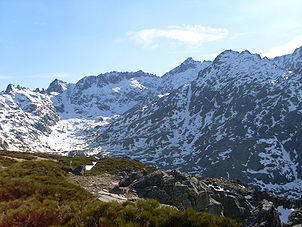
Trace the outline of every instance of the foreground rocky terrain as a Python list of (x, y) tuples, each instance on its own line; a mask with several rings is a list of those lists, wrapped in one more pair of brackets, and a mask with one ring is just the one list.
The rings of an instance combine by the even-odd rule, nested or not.
[(113, 72), (101, 74), (97, 76), (88, 76), (73, 84), (57, 80), (53, 81), (47, 89), (32, 90), (18, 86), (9, 85), (5, 91), (0, 93), (0, 148), (4, 149), (34, 152), (38, 151), (71, 155), (125, 156), (134, 158), (168, 171), (174, 169), (201, 177), (222, 177), (230, 179), (238, 179), (247, 184), (252, 184), (260, 189), (265, 189), (288, 198), (301, 198), (302, 173), (301, 152), (302, 80), (301, 82), (302, 48), (297, 48), (293, 54), (282, 56), (272, 59), (263, 58), (247, 51), (239, 52), (228, 50), (218, 55), (213, 62), (199, 62), (189, 58), (179, 66), (160, 77), (140, 71), (136, 72)]
[[(1, 172), (0, 183), (1, 187), (0, 194), (0, 210), (6, 206), (7, 201), (15, 204), (13, 213), (4, 212), (0, 218), (0, 224), (6, 223), (2, 216), (10, 219), (17, 223), (23, 218), (23, 224), (37, 216), (33, 215), (36, 211), (32, 210), (30, 215), (20, 208), (16, 201), (33, 206), (33, 198), (37, 197), (41, 201), (52, 198), (62, 210), (74, 203), (76, 200), (85, 196), (87, 203), (96, 199), (106, 202), (115, 201), (126, 205), (130, 202), (141, 201), (147, 199), (154, 199), (162, 204), (159, 206), (174, 212), (178, 210), (188, 212), (188, 208), (214, 215), (211, 221), (215, 220), (214, 216), (224, 216), (234, 219), (242, 226), (273, 226), (298, 226), (302, 224), (301, 211), (302, 201), (280, 198), (266, 192), (257, 190), (242, 183), (221, 178), (200, 178), (185, 174), (177, 170), (170, 172), (155, 169), (133, 160), (125, 158), (115, 158), (95, 159), (95, 157), (65, 157), (38, 153), (34, 154), (5, 151), (0, 151), (0, 160)], [(77, 222), (65, 222), (71, 224), (76, 227), (80, 222), (82, 213), (76, 213), (80, 216), (73, 220)], [(24, 196), (18, 197), (24, 193), (32, 196), (32, 200), (24, 200)], [(38, 209), (43, 211), (48, 209), (44, 201)], [(236, 226), (234, 222), (226, 220), (224, 226)], [(50, 213), (44, 214), (45, 218), (53, 219)], [(32, 190), (27, 189), (29, 179)], [(200, 222), (197, 226), (208, 226)], [(87, 215), (93, 215), (93, 213), (85, 211)], [(56, 178), (56, 183), (49, 183)], [(77, 197), (69, 198), (74, 193)], [(139, 212), (135, 216), (140, 217)], [(28, 220), (29, 216), (34, 217)], [(91, 193), (89, 197), (87, 192)], [(63, 212), (71, 212), (66, 210)], [(217, 226), (213, 224), (209, 226)]]

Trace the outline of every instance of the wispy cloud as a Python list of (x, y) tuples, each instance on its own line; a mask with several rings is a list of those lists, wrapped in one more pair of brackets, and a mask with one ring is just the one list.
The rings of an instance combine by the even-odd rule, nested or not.
[(161, 39), (167, 39), (172, 40), (191, 45), (196, 45), (210, 42), (220, 40), (226, 37), (229, 33), (228, 29), (224, 28), (217, 28), (207, 27), (200, 25), (183, 25), (181, 26), (171, 26), (166, 29), (145, 29), (137, 31), (131, 31), (127, 33), (130, 38), (138, 43), (142, 44), (148, 47), (158, 47), (158, 41)]
[(265, 56), (269, 58), (273, 58), (274, 57), (283, 55), (292, 53), (295, 49), (301, 46), (302, 46), (302, 35), (298, 35), (300, 36), (296, 36), (295, 38), (288, 42), (282, 45), (273, 47), (267, 52), (263, 54), (260, 54), (264, 57)]

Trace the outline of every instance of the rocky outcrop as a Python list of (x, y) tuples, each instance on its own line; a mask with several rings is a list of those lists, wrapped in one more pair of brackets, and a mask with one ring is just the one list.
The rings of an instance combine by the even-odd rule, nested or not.
[(247, 227), (281, 227), (281, 222), (279, 218), (279, 214), (277, 210), (275, 208), (272, 202), (265, 200), (263, 200), (251, 213), (250, 217), (246, 220), (244, 226)]
[(302, 227), (302, 208), (300, 208), (295, 210), (289, 215), (288, 220), (288, 224), (287, 222), (286, 226), (291, 227)]
[[(275, 207), (281, 205), (285, 208), (300, 207), (299, 201), (286, 200), (264, 192), (258, 191), (238, 181), (232, 181), (221, 178), (197, 178), (193, 176), (184, 174), (177, 170), (168, 173), (160, 170), (154, 172), (149, 174), (144, 170), (136, 170), (128, 168), (115, 175), (108, 174), (81, 176), (72, 175), (71, 178), (102, 201), (115, 201), (122, 202), (127, 200), (132, 201), (143, 199), (154, 199), (158, 201), (162, 204), (183, 210), (188, 208), (216, 215), (230, 217), (242, 223), (247, 227), (282, 227), (301, 227), (302, 214), (301, 209), (296, 209), (288, 218), (288, 223), (281, 223), (279, 217), (279, 213)], [(261, 197), (266, 199), (260, 200)]]
[(61, 94), (63, 91), (67, 89), (68, 84), (66, 82), (56, 79), (49, 85), (49, 86), (46, 91), (49, 95), (50, 94), (53, 92)]
[(74, 175), (84, 175), (85, 171), (85, 166), (81, 165), (82, 166), (79, 166), (73, 169), (72, 172)]
[[(7, 142), (1, 138), (0, 139), (0, 149), (7, 150), (9, 146)], [(1, 124), (0, 126), (0, 131), (1, 129)]]
[(247, 200), (240, 194), (236, 193), (236, 190), (215, 187), (208, 182), (189, 175), (185, 175), (179, 171), (175, 170), (169, 173), (159, 170), (148, 175), (143, 171), (137, 171), (129, 169), (121, 172), (120, 177), (122, 178), (118, 186), (114, 187), (110, 192), (119, 194), (130, 189), (135, 191), (138, 197), (141, 198), (155, 199), (161, 203), (177, 207), (179, 209), (183, 210), (188, 208), (192, 208), (198, 211), (205, 212), (220, 216), (227, 216), (238, 220), (242, 220), (250, 214), (251, 206)]

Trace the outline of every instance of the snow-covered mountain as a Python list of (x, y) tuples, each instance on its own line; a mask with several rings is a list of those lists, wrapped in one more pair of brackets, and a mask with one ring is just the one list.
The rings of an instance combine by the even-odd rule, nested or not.
[(40, 138), (43, 137), (48, 136), (52, 131), (51, 127), (57, 124), (59, 117), (49, 95), (36, 92), (30, 90), (19, 86), (8, 85), (6, 91), (0, 93), (0, 149), (18, 150), (25, 151), (38, 151), (43, 148), (44, 144), (40, 143)]
[[(137, 72), (113, 72), (97, 75), (99, 76), (91, 76), (85, 77), (76, 83), (73, 89), (68, 89), (59, 96), (56, 96), (55, 104), (56, 103), (62, 104), (66, 106), (61, 111), (70, 114), (70, 111), (82, 117), (93, 118), (97, 116), (104, 116), (109, 117), (115, 115), (119, 115), (123, 113), (139, 103), (144, 101), (147, 97), (152, 97), (158, 94), (157, 88), (159, 83), (160, 78), (154, 75), (139, 71)], [(67, 99), (67, 103), (63, 102)]]
[(147, 105), (140, 106), (127, 112), (105, 128), (99, 129), (99, 135), (94, 144), (109, 152), (113, 155), (126, 155), (165, 169), (176, 168), (189, 173), (210, 177), (226, 177), (239, 179), (287, 196), (301, 196), (302, 184), (302, 152), (301, 148), (302, 140), (302, 78), (300, 64), (302, 56), (301, 48), (296, 50), (294, 54), (272, 59), (262, 59), (259, 55), (250, 53), (246, 51), (240, 53), (229, 50), (225, 51), (218, 56), (211, 65), (200, 72), (198, 78), (191, 83), (185, 85), (156, 101)]
[(140, 71), (136, 72), (114, 72), (85, 77), (74, 84), (56, 80), (51, 83), (47, 89), (33, 91), (17, 86), (9, 85), (6, 91), (0, 93), (0, 149), (69, 153), (74, 152), (81, 152), (93, 154), (126, 155), (165, 169), (178, 168), (185, 172), (203, 176), (236, 178), (241, 180), (289, 197), (301, 197), (302, 186), (302, 122), (302, 48), (298, 48), (294, 53), (272, 59), (262, 58), (258, 55), (245, 51), (241, 53), (229, 50), (223, 52), (212, 62), (201, 62), (188, 58), (179, 66), (160, 77)]
[[(36, 89), (34, 92), (29, 89), (18, 86), (9, 85), (6, 91), (0, 93), (0, 149), (7, 149), (23, 151), (33, 151), (56, 152), (67, 153), (73, 151), (86, 151), (88, 143), (87, 141), (91, 136), (90, 130), (95, 127), (100, 127), (109, 123), (113, 119), (139, 104), (146, 103), (161, 96), (168, 90), (163, 90), (162, 85), (171, 90), (175, 86), (179, 87), (185, 83), (196, 79), (200, 66), (204, 63), (192, 60), (187, 60), (179, 66), (179, 74), (175, 69), (170, 76), (168, 81), (166, 76), (160, 77), (140, 71), (136, 72), (111, 72), (94, 76), (86, 76), (75, 84), (65, 82), (57, 79), (52, 82), (46, 90)], [(188, 75), (184, 76), (184, 72), (192, 72)], [(178, 78), (174, 82), (173, 77)]]

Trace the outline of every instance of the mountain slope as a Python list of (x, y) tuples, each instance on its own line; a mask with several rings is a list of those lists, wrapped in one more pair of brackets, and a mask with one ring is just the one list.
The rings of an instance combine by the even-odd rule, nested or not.
[(210, 65), (212, 61), (204, 61), (202, 62), (193, 60), (190, 56), (181, 64), (175, 68), (170, 71), (166, 73), (161, 77), (162, 81), (159, 87), (163, 93), (171, 92), (172, 91), (187, 83), (191, 82), (197, 78), (199, 72)]
[(38, 142), (40, 136), (48, 136), (51, 132), (51, 127), (59, 121), (59, 117), (48, 95), (32, 91), (26, 88), (19, 87), (14, 87), (13, 85), (9, 85), (5, 92), (0, 92), (0, 148), (4, 149), (19, 150), (40, 150), (44, 145)]
[(95, 142), (95, 146), (108, 151), (113, 155), (127, 155), (166, 169), (174, 167), (186, 172), (209, 177), (222, 177), (236, 178), (288, 196), (299, 196), (302, 173), (301, 167), (302, 109), (302, 79), (299, 71), (287, 70), (269, 59), (261, 59), (259, 55), (254, 55), (246, 51), (240, 53), (232, 51), (225, 51), (218, 56), (210, 66), (200, 72), (198, 79), (172, 92), (159, 100), (148, 105), (131, 110), (112, 123), (105, 129), (100, 129), (98, 138)]
[[(172, 89), (175, 86), (180, 86), (186, 81), (195, 79), (197, 75), (197, 70), (200, 63), (191, 59), (190, 62), (186, 61), (180, 66), (178, 70), (174, 70), (169, 76), (169, 80), (150, 74), (141, 71), (135, 72), (112, 72), (98, 75), (98, 76), (86, 76), (75, 84), (67, 83), (57, 79), (52, 82), (46, 90), (36, 89), (34, 92), (29, 89), (9, 85), (5, 92), (0, 93), (0, 103), (1, 107), (0, 124), (0, 148), (23, 151), (34, 151), (67, 153), (72, 152), (90, 152), (87, 148), (91, 134), (91, 129), (95, 127), (100, 127), (107, 124), (117, 116), (124, 113), (138, 104), (147, 103), (151, 100), (156, 99), (165, 91), (160, 87), (164, 84), (166, 88)], [(183, 73), (191, 71), (190, 76)], [(193, 75), (192, 71), (196, 71), (196, 75)], [(177, 81), (172, 79), (177, 77)], [(184, 80), (180, 79), (185, 76)]]

